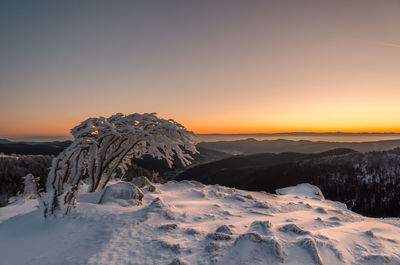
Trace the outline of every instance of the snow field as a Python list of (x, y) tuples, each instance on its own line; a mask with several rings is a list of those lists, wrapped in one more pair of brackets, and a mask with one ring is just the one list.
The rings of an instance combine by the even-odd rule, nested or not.
[(0, 209), (0, 265), (31, 264), (231, 264), (400, 264), (400, 219), (395, 218), (385, 219), (367, 218), (347, 210), (344, 204), (323, 199), (318, 188), (308, 184), (281, 190), (281, 195), (243, 191), (216, 185), (208, 186), (193, 181), (182, 181), (163, 184), (154, 184), (157, 189), (153, 192), (143, 189), (144, 196), (141, 205), (123, 204), (111, 201), (101, 204), (95, 203), (99, 196), (95, 194), (86, 195), (81, 188), (79, 207), (63, 218), (43, 220), (41, 212), (35, 208), (36, 202), (31, 199), (23, 204), (14, 204)]

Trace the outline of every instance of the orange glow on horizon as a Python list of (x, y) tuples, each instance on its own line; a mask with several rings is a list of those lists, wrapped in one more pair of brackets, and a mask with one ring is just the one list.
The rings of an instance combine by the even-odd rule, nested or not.
[[(188, 130), (192, 131), (196, 134), (270, 134), (291, 133), (295, 132), (300, 133), (335, 133), (339, 132), (344, 133), (400, 133), (400, 127), (396, 128), (385, 127), (383, 128), (370, 127), (362, 128), (323, 128), (290, 128), (288, 127), (284, 129), (260, 127), (242, 127), (238, 126), (234, 127), (219, 127), (221, 128), (206, 126), (187, 126), (183, 124)], [(59, 125), (59, 128), (53, 128), (49, 127), (48, 129), (42, 128), (39, 130), (17, 131), (3, 131), (0, 133), (0, 137), (11, 136), (15, 137), (24, 136), (71, 136), (70, 129), (66, 129)]]
[(122, 5), (105, 5), (101, 8), (93, 8), (91, 3), (82, 4), (86, 8), (43, 8), (39, 5), (29, 5), (24, 16), (20, 16), (21, 3), (13, 3), (4, 16), (4, 27), (0, 27), (0, 35), (5, 37), (0, 49), (2, 58), (0, 70), (0, 138), (14, 135), (69, 136), (70, 129), (90, 117), (109, 116), (119, 112), (124, 114), (154, 112), (163, 118), (172, 118), (197, 134), (240, 134), (302, 132), (400, 132), (400, 70), (399, 7), (397, 2), (366, 1), (362, 4), (344, 1), (310, 1), (309, 9), (300, 1), (261, 1), (256, 4), (243, 1), (234, 4), (200, 1), (176, 5), (164, 2), (155, 10), (152, 4), (137, 5), (130, 0)]

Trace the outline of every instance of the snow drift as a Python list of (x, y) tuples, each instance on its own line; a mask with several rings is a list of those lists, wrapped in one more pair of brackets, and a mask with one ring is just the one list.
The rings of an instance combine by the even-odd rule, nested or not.
[(35, 208), (36, 202), (32, 200), (14, 204), (0, 209), (0, 265), (23, 264), (217, 264), (400, 264), (400, 218), (378, 219), (364, 217), (348, 210), (344, 204), (323, 199), (323, 195), (317, 187), (307, 184), (276, 191), (282, 195), (275, 195), (262, 192), (249, 192), (215, 185), (209, 186), (190, 181), (164, 183), (163, 185), (154, 183), (155, 189), (143, 189), (144, 195), (141, 199), (141, 204), (120, 202), (125, 199), (131, 201), (138, 198), (136, 190), (124, 184), (118, 184), (109, 190), (104, 196), (106, 203), (98, 204), (100, 194), (89, 197), (80, 189), (82, 199), (79, 206), (64, 218), (52, 219), (44, 221), (41, 212)]

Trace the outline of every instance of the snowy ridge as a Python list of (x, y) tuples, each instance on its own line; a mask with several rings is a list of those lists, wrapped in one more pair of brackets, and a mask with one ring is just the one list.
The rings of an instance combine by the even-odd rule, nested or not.
[(385, 219), (366, 218), (348, 210), (344, 204), (323, 199), (323, 196), (309, 196), (318, 194), (319, 189), (309, 184), (281, 190), (285, 195), (275, 195), (262, 192), (249, 192), (215, 185), (209, 186), (190, 181), (154, 184), (156, 190), (152, 192), (143, 188), (144, 197), (140, 206), (112, 202), (101, 204), (90, 203), (90, 195), (69, 215), (63, 218), (44, 221), (39, 210), (35, 210), (33, 201), (28, 201), (21, 205), (11, 205), (0, 209), (0, 264), (143, 264), (400, 264), (400, 219), (395, 218)]

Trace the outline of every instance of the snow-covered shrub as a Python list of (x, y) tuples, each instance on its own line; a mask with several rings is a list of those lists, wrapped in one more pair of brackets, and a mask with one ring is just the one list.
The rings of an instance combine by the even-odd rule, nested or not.
[[(72, 144), (54, 159), (48, 177), (46, 187), (47, 191), (46, 198), (47, 206), (43, 208), (45, 216), (54, 215), (60, 211), (60, 206), (64, 205), (67, 213), (76, 204), (78, 187), (83, 179), (87, 179), (89, 192), (94, 192), (104, 189), (109, 181), (114, 178), (119, 169), (123, 174), (134, 158), (140, 158), (147, 154), (159, 159), (165, 159), (170, 166), (172, 166), (174, 155), (178, 158), (184, 166), (190, 164), (191, 157), (187, 152), (196, 153), (195, 143), (195, 136), (192, 132), (188, 131), (180, 124), (171, 119), (167, 120), (159, 118), (153, 113), (124, 115), (119, 113), (110, 117), (90, 118), (71, 130), (74, 140)], [(58, 198), (65, 193), (62, 201)]]
[(25, 200), (26, 199), (33, 199), (39, 196), (39, 188), (37, 182), (38, 180), (34, 178), (35, 177), (31, 174), (27, 174), (23, 179), (24, 179), (24, 191), (21, 197), (21, 199)]

